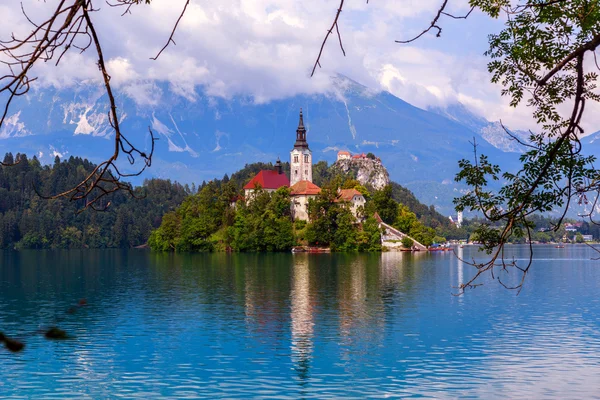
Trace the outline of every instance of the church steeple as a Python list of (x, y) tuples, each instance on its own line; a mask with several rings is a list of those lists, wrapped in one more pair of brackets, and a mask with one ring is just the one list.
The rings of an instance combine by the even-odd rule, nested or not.
[(302, 109), (300, 109), (299, 122), (298, 127), (296, 133), (296, 141), (294, 145), (295, 150), (296, 149), (308, 149), (308, 144), (306, 140), (306, 130), (304, 126), (303, 116)]
[(312, 153), (306, 140), (306, 130), (303, 119), (302, 109), (300, 109), (299, 120), (298, 127), (296, 131), (296, 139), (294, 147), (290, 153), (290, 182), (291, 186), (300, 181), (307, 181), (312, 182)]

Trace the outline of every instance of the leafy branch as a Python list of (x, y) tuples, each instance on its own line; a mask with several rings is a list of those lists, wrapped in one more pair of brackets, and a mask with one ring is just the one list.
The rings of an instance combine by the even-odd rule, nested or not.
[[(524, 265), (505, 259), (504, 247), (511, 236), (526, 236), (530, 244), (532, 225), (527, 219), (533, 214), (560, 210), (560, 216), (553, 229), (557, 231), (574, 200), (580, 204), (593, 194), (595, 204), (600, 193), (600, 176), (594, 165), (595, 157), (581, 154), (582, 147), (579, 136), (585, 132), (581, 124), (587, 102), (600, 100), (596, 90), (597, 71), (588, 71), (589, 65), (585, 58), (595, 57), (595, 51), (600, 45), (600, 11), (597, 3), (583, 0), (541, 1), (528, 1), (513, 5), (503, 1), (495, 6), (488, 0), (478, 0), (470, 2), (492, 16), (507, 15), (506, 28), (498, 34), (490, 36), (490, 48), (486, 54), (493, 59), (487, 66), (492, 75), (492, 82), (503, 85), (502, 95), (509, 97), (514, 108), (525, 100), (541, 129), (538, 133), (531, 133), (526, 151), (520, 158), (521, 168), (517, 173), (501, 172), (499, 166), (489, 164), (486, 158), (475, 153), (475, 164), (463, 159), (459, 164), (461, 170), (455, 178), (473, 188), (470, 192), (454, 201), (457, 209), (481, 212), (490, 223), (480, 227), (476, 233), (482, 238), (482, 247), (492, 256), (484, 263), (470, 262), (477, 270), (476, 275), (460, 287), (461, 292), (474, 286), (482, 273), (490, 271), (494, 277), (504, 284), (494, 271), (497, 266), (506, 271), (511, 267), (521, 274), (519, 283), (508, 287), (520, 291), (532, 263), (532, 249), (530, 245), (530, 258)], [(488, 181), (501, 179), (506, 183), (499, 191), (487, 190)], [(570, 104), (570, 111), (564, 112), (562, 107)]]
[[(460, 171), (455, 178), (473, 188), (465, 196), (454, 200), (457, 211), (469, 210), (482, 213), (489, 222), (481, 226), (477, 232), (485, 250), (491, 258), (485, 262), (470, 262), (477, 270), (476, 274), (458, 289), (463, 293), (465, 289), (478, 286), (478, 277), (488, 271), (505, 286), (520, 291), (532, 262), (532, 246), (528, 262), (523, 265), (505, 257), (505, 245), (511, 236), (526, 236), (530, 243), (532, 225), (528, 219), (532, 214), (560, 210), (561, 214), (553, 230), (557, 231), (572, 203), (592, 205), (592, 211), (584, 214), (594, 224), (593, 214), (600, 197), (600, 174), (594, 166), (595, 156), (583, 156), (580, 138), (585, 132), (581, 124), (588, 101), (600, 102), (600, 94), (596, 93), (599, 67), (596, 53), (600, 45), (600, 3), (590, 0), (469, 0), (469, 12), (459, 17), (447, 12), (450, 0), (443, 0), (430, 23), (418, 34), (410, 39), (395, 41), (404, 44), (414, 42), (433, 30), (438, 38), (442, 33), (441, 18), (467, 19), (476, 8), (494, 19), (505, 18), (505, 27), (500, 33), (489, 36), (489, 50), (485, 53), (491, 60), (488, 65), (492, 83), (502, 85), (501, 95), (509, 97), (511, 106), (516, 107), (525, 101), (539, 127), (539, 132), (531, 132), (528, 142), (522, 141), (505, 129), (509, 136), (523, 145), (527, 151), (520, 156), (521, 168), (517, 173), (502, 172), (499, 166), (491, 164), (485, 155), (477, 155), (477, 144), (473, 142), (475, 161), (463, 160), (459, 162)], [(519, 283), (512, 286), (505, 284), (494, 270), (499, 267), (502, 271), (517, 270), (521, 275)], [(325, 37), (313, 69), (313, 75), (320, 61), (325, 42), (337, 26), (343, 4), (343, 0)], [(506, 182), (499, 191), (488, 189), (489, 180)]]

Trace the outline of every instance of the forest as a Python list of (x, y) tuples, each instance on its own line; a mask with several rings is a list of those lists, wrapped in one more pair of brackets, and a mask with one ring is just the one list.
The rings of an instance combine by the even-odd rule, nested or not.
[(78, 213), (83, 205), (66, 199), (46, 200), (37, 193), (45, 196), (61, 192), (76, 185), (94, 168), (94, 164), (77, 157), (71, 157), (62, 161), (56, 156), (53, 165), (41, 165), (35, 156), (30, 159), (24, 154), (13, 155), (9, 153), (4, 158), (4, 164), (17, 164), (9, 166), (0, 166), (0, 248), (20, 249), (69, 248), (128, 248), (146, 244), (151, 230), (160, 226), (164, 214), (179, 205), (193, 191), (188, 187), (168, 180), (154, 179), (145, 180), (141, 187), (135, 188), (136, 198), (130, 196), (123, 191), (112, 194), (110, 207), (102, 213), (90, 210)]
[[(110, 207), (103, 212), (89, 210), (79, 213), (83, 204), (65, 199), (47, 200), (40, 196), (54, 194), (72, 187), (94, 168), (93, 162), (76, 157), (61, 160), (56, 156), (53, 165), (42, 165), (36, 157), (7, 153), (2, 162), (16, 165), (0, 167), (0, 249), (128, 248), (149, 245), (157, 251), (288, 251), (293, 245), (304, 244), (328, 246), (337, 251), (379, 251), (378, 232), (372, 216), (376, 211), (383, 220), (427, 245), (447, 239), (478, 240), (473, 233), (485, 221), (475, 218), (467, 220), (460, 230), (432, 207), (421, 204), (410, 191), (395, 182), (379, 191), (363, 186), (350, 175), (333, 175), (330, 167), (324, 160), (314, 165), (314, 182), (325, 190), (312, 204), (311, 222), (292, 221), (289, 206), (289, 189), (283, 189), (273, 194), (263, 193), (257, 196), (257, 201), (249, 205), (242, 202), (232, 205), (242, 192), (242, 188), (259, 170), (273, 168), (270, 163), (252, 163), (229, 176), (199, 184), (198, 188), (161, 179), (149, 179), (134, 189), (135, 198), (124, 192), (112, 194)], [(367, 198), (363, 224), (354, 224), (351, 213), (334, 200), (336, 188), (358, 188)], [(558, 242), (565, 234), (563, 226), (556, 233), (552, 229), (552, 218), (533, 215), (532, 222), (536, 227), (532, 240), (543, 242)], [(577, 230), (581, 233), (600, 237), (598, 226), (582, 222)], [(289, 163), (283, 163), (283, 170), (289, 173)], [(525, 238), (510, 238), (514, 242), (522, 242)]]

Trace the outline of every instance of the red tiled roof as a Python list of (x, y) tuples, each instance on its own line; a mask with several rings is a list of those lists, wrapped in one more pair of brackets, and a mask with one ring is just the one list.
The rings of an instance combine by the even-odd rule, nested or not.
[(383, 222), (381, 218), (378, 213), (379, 212), (375, 212), (375, 214), (373, 216), (377, 221), (378, 222), (380, 223)]
[(290, 183), (285, 173), (280, 174), (274, 170), (261, 170), (249, 183), (244, 186), (244, 189), (254, 189), (257, 183), (262, 189), (277, 189), (281, 187), (289, 187)]
[(348, 155), (349, 157), (350, 153), (347, 151), (340, 151), (339, 150), (338, 155)]
[(291, 195), (316, 195), (320, 193), (321, 189), (316, 185), (308, 181), (304, 180), (298, 182), (291, 187)]
[(341, 189), (338, 196), (338, 201), (351, 201), (355, 195), (360, 196), (362, 196), (362, 193), (355, 189)]

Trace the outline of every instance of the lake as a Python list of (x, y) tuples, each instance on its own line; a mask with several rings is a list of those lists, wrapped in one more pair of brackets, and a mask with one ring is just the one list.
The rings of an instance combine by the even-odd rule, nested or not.
[[(0, 252), (0, 330), (27, 343), (25, 349), (16, 355), (0, 347), (0, 398), (216, 398), (395, 398), (399, 397), (474, 398), (587, 398), (600, 396), (600, 261), (591, 260), (598, 255), (586, 246), (535, 247), (535, 263), (520, 295), (486, 279), (486, 284), (457, 297), (455, 287), (474, 273), (451, 253), (310, 254), (158, 254), (140, 250)], [(73, 337), (62, 342), (45, 339), (42, 331), (55, 324)], [(526, 246), (509, 246), (507, 250), (519, 260), (527, 257)], [(464, 258), (483, 257), (474, 246), (459, 250)]]

